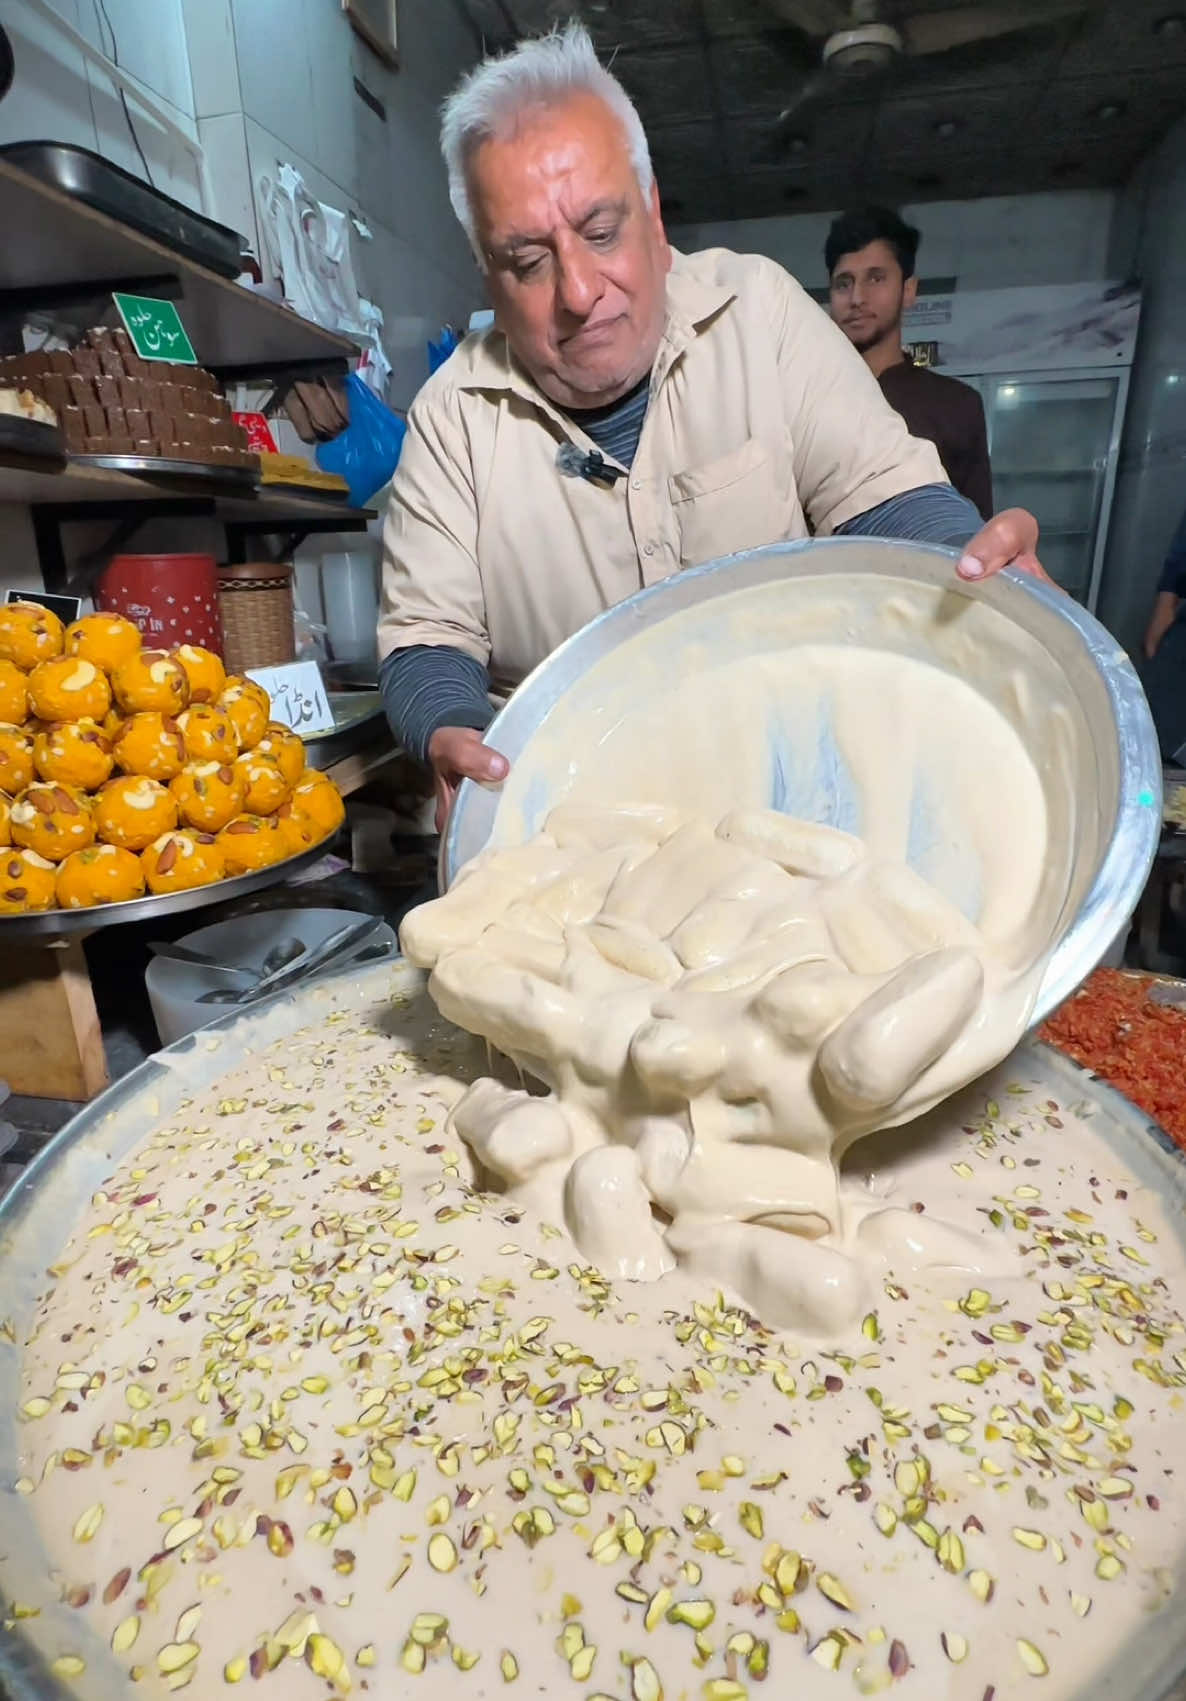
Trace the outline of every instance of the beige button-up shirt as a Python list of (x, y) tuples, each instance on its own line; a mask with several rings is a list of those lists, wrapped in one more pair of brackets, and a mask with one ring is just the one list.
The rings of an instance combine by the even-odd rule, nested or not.
[(379, 655), (414, 645), (451, 645), (489, 666), (495, 689), (508, 689), (597, 613), (682, 568), (775, 540), (824, 534), (912, 487), (947, 482), (934, 446), (911, 437), (862, 360), (841, 332), (783, 269), (769, 259), (717, 249), (675, 258), (668, 280), (666, 325), (650, 380), (648, 407), (630, 474), (609, 486), (560, 473), (556, 450), (569, 441), (588, 451), (594, 444), (520, 369), (500, 332), (470, 336), (420, 392), (413, 405), (385, 526)]

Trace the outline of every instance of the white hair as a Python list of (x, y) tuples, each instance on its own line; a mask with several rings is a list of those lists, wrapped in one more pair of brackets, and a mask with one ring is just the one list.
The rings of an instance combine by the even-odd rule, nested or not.
[(447, 168), (450, 202), (469, 239), (480, 266), (485, 270), (485, 258), (480, 248), (465, 170), (469, 155), (480, 143), (507, 132), (527, 109), (556, 106), (577, 94), (593, 94), (607, 105), (623, 126), (634, 169), (644, 196), (650, 192), (654, 179), (648, 142), (639, 114), (620, 82), (600, 62), (587, 29), (576, 20), (541, 37), (525, 40), (504, 55), (488, 58), (466, 75), (442, 107), (441, 148)]

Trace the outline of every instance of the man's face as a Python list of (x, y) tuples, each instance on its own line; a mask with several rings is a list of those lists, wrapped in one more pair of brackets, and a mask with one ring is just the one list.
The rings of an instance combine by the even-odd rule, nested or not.
[(877, 240), (858, 250), (841, 256), (833, 271), (830, 282), (831, 316), (861, 353), (890, 337), (898, 334), (904, 310), (913, 304), (917, 291), (917, 278), (905, 279), (899, 262), (891, 246), (883, 240)]
[(623, 126), (608, 106), (595, 96), (579, 93), (559, 106), (531, 110), (509, 135), (480, 144), (469, 160), (467, 178), (496, 319), (519, 361), (547, 396), (562, 407), (592, 408), (613, 402), (642, 379), (653, 365), (665, 319), (665, 278), (672, 261), (654, 189), (645, 197), (636, 178)]

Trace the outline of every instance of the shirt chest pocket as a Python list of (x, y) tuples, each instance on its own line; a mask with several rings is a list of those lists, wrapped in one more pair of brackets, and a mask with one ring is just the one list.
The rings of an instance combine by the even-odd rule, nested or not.
[(681, 566), (689, 566), (803, 533), (802, 513), (795, 492), (789, 435), (780, 453), (760, 438), (752, 437), (727, 454), (700, 467), (668, 477), (668, 493), (676, 520)]

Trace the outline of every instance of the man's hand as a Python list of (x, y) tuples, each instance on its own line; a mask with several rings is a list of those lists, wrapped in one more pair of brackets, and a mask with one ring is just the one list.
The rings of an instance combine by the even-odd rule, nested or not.
[(957, 566), (959, 577), (969, 580), (981, 579), (1010, 566), (1048, 583), (1053, 583), (1042, 567), (1036, 553), (1039, 529), (1035, 517), (1024, 509), (1013, 508), (994, 516), (968, 544)]
[(1144, 654), (1149, 661), (1153, 659), (1165, 634), (1173, 623), (1177, 615), (1180, 599), (1174, 592), (1158, 592), (1148, 627), (1143, 640)]
[(440, 727), (432, 734), (427, 747), (428, 758), (434, 773), (436, 796), (436, 828), (439, 833), (443, 831), (457, 786), (464, 777), (483, 783), (500, 783), (509, 773), (509, 764), (506, 758), (483, 743), (483, 734), (473, 728), (457, 727)]

